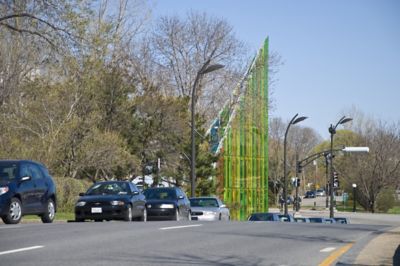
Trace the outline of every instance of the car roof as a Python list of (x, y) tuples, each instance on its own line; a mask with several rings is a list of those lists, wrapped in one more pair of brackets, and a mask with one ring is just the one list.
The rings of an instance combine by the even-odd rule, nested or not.
[(4, 160), (0, 160), (0, 164), (1, 162), (16, 163), (21, 163), (26, 162), (38, 164), (42, 165), (42, 163), (36, 161), (23, 159), (8, 159)]
[(130, 181), (122, 180), (109, 180), (105, 181), (98, 181), (94, 184), (98, 184), (111, 183), (131, 183)]
[(153, 188), (148, 188), (144, 190), (175, 190), (178, 188), (176, 187), (155, 187)]

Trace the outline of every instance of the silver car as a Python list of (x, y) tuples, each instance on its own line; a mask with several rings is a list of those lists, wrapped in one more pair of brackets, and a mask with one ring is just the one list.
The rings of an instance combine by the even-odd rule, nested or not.
[(215, 197), (197, 197), (195, 198), (190, 198), (192, 220), (209, 221), (226, 220), (230, 220), (230, 215), (229, 210), (223, 202), (219, 198)]

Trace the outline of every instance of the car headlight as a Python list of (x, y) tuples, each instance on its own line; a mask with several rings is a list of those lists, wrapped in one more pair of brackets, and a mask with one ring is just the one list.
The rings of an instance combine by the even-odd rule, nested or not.
[(174, 205), (172, 204), (162, 204), (161, 203), (160, 208), (170, 209), (174, 208)]
[(9, 190), (8, 186), (4, 186), (6, 187), (0, 187), (0, 195), (7, 193)]
[(113, 206), (121, 206), (125, 204), (123, 201), (119, 201), (115, 200), (116, 201), (112, 201), (109, 203)]
[(217, 215), (217, 213), (212, 211), (203, 211), (203, 214), (206, 215)]
[(82, 207), (86, 205), (86, 202), (84, 201), (78, 201), (76, 204), (77, 207)]

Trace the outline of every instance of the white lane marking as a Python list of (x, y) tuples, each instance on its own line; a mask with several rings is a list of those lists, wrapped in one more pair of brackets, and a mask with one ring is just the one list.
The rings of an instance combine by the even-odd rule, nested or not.
[(158, 228), (161, 230), (165, 230), (178, 229), (185, 228), (194, 227), (198, 227), (203, 225), (201, 224), (197, 224), (195, 225), (179, 226), (170, 227)]
[(31, 246), (33, 247), (28, 247), (24, 248), (11, 250), (7, 251), (0, 252), (0, 256), (2, 255), (14, 253), (26, 251), (42, 248), (45, 246)]
[(336, 249), (335, 247), (326, 247), (328, 248), (321, 249), (320, 252), (330, 252)]

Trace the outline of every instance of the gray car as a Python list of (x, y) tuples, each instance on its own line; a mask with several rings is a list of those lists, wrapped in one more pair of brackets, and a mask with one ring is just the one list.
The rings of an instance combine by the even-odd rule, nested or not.
[(195, 198), (189, 198), (190, 202), (192, 214), (192, 220), (208, 221), (225, 220), (230, 220), (230, 214), (229, 210), (223, 202), (219, 198), (215, 197), (197, 197)]

